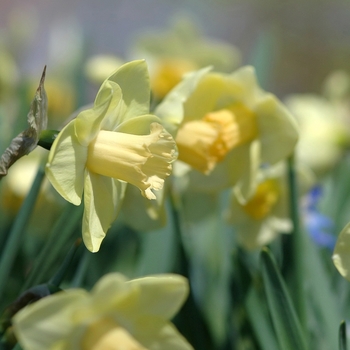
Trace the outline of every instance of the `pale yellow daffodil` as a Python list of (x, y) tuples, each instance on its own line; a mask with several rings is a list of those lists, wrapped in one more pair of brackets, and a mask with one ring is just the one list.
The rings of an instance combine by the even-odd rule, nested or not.
[(159, 275), (127, 281), (125, 277), (116, 273), (111, 273), (101, 278), (90, 293), (82, 289), (73, 289), (51, 295), (40, 300), (19, 311), (13, 318), (14, 332), (24, 350), (107, 350), (192, 350), (191, 346), (181, 335), (170, 321), (178, 311), (184, 302), (188, 294), (188, 283), (184, 277), (177, 275)]
[(151, 84), (153, 94), (158, 99), (163, 98), (175, 85), (181, 81), (182, 77), (185, 73), (205, 67), (209, 65), (213, 66), (215, 70), (223, 72), (229, 72), (238, 67), (241, 57), (239, 50), (231, 44), (203, 37), (192, 20), (183, 17), (175, 19), (172, 27), (168, 30), (163, 31), (151, 32), (140, 35), (134, 47), (135, 55), (146, 58), (150, 66)]
[(332, 258), (334, 264), (341, 275), (345, 278), (350, 281), (350, 223), (348, 223), (339, 234), (334, 250)]
[(233, 190), (230, 205), (227, 215), (228, 221), (234, 225), (238, 243), (248, 250), (258, 249), (269, 243), (273, 240), (281, 233), (290, 233), (292, 229), (292, 222), (290, 218), (289, 203), (289, 195), (285, 169), (281, 163), (275, 166), (259, 172), (258, 180), (258, 184), (254, 193), (247, 203), (241, 205)]
[(109, 55), (96, 55), (91, 57), (87, 61), (85, 65), (85, 70), (84, 68), (85, 75), (91, 82), (95, 83), (100, 84), (114, 71), (125, 62), (120, 57)]
[[(288, 171), (286, 162), (280, 162), (270, 167), (264, 167), (259, 170), (257, 178), (257, 186), (251, 198), (245, 203), (241, 203), (234, 190), (231, 193), (231, 198), (230, 205), (226, 212), (226, 218), (234, 227), (238, 243), (248, 250), (261, 249), (264, 245), (268, 244), (281, 234), (286, 233), (292, 233), (293, 225), (290, 215), (290, 196), (288, 180)], [(299, 164), (295, 164), (295, 169), (298, 186), (297, 198), (302, 198), (315, 184), (316, 180), (313, 173), (310, 169)]]
[(350, 142), (349, 122), (348, 118), (349, 112), (348, 101), (332, 98), (332, 99), (316, 94), (295, 94), (288, 96), (285, 100), (286, 104), (296, 118), (300, 128), (300, 138), (296, 150), (297, 160), (302, 163), (310, 167), (318, 177), (325, 176), (341, 159)]
[(205, 191), (213, 191), (234, 186), (240, 201), (245, 203), (254, 190), (257, 172), (262, 164), (274, 164), (292, 154), (293, 150), (298, 138), (298, 132), (296, 122), (281, 102), (273, 95), (262, 90), (258, 85), (253, 67), (246, 66), (230, 74), (213, 73), (207, 68), (189, 74), (169, 93), (158, 107), (155, 113), (162, 118), (165, 127), (175, 136), (179, 151), (179, 160), (186, 164), (178, 168), (179, 172), (175, 169), (175, 173), (186, 175), (189, 186), (194, 190)]
[(127, 182), (139, 188), (143, 196), (149, 199), (156, 199), (155, 194), (151, 191), (162, 189), (165, 178), (171, 174), (171, 164), (176, 158), (176, 145), (170, 134), (160, 125), (157, 117), (149, 114), (150, 89), (147, 68), (145, 61), (133, 61), (122, 66), (103, 83), (96, 97), (93, 108), (83, 111), (62, 130), (53, 144), (49, 155), (46, 171), (48, 178), (57, 191), (68, 201), (76, 205), (80, 204), (84, 190), (83, 240), (87, 248), (94, 252), (98, 251), (101, 243), (108, 229), (118, 214)]

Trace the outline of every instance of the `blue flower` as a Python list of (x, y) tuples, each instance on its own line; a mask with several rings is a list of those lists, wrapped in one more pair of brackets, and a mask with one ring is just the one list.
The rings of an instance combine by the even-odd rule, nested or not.
[(321, 213), (318, 208), (318, 204), (323, 194), (322, 187), (319, 185), (317, 185), (308, 193), (305, 204), (304, 208), (303, 213), (304, 224), (310, 236), (315, 243), (319, 246), (327, 248), (333, 251), (336, 242), (336, 238), (334, 234), (334, 223), (332, 219), (325, 215)]

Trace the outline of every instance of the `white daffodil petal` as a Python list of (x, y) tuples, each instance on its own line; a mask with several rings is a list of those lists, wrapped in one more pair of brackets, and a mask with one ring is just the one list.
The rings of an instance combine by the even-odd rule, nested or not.
[[(170, 133), (175, 136), (177, 129), (183, 120), (184, 112), (183, 108), (183, 104), (188, 98), (196, 88), (199, 81), (211, 68), (207, 67), (192, 73), (188, 73), (183, 79), (166, 97), (157, 107), (155, 111), (155, 114), (160, 117), (165, 126)], [(179, 101), (184, 102), (179, 104)]]
[(248, 165), (250, 153), (250, 144), (246, 145), (243, 145), (234, 149), (228, 153), (224, 162), (218, 163), (214, 169), (210, 173), (208, 177), (197, 171), (191, 171), (188, 173), (189, 181), (189, 186), (193, 191), (210, 192), (216, 192), (216, 191), (234, 186), (241, 177), (247, 173), (244, 172)]
[(116, 82), (120, 87), (123, 93), (122, 98), (127, 108), (126, 112), (122, 115), (119, 115), (115, 122), (116, 125), (121, 124), (124, 120), (138, 116), (147, 114), (149, 112), (150, 94), (148, 70), (145, 60), (137, 60), (125, 64), (106, 80)]
[(257, 116), (257, 120), (260, 132), (261, 148), (261, 155), (262, 161), (270, 164), (274, 164), (280, 160), (290, 156), (298, 140), (298, 127), (296, 122), (285, 107), (272, 95), (267, 95), (267, 97), (259, 101), (256, 106), (255, 111)]
[(68, 293), (61, 292), (44, 298), (39, 301), (27, 306), (16, 314), (13, 319), (14, 332), (23, 348), (27, 350), (44, 350), (51, 349), (51, 345), (69, 336), (72, 326), (68, 321), (70, 318), (70, 305), (79, 303), (82, 299), (86, 298), (87, 294), (84, 290), (77, 289)]
[(193, 348), (178, 331), (172, 323), (167, 323), (160, 331), (157, 335), (153, 337), (148, 337), (150, 338), (149, 342), (145, 341), (145, 345), (148, 349), (181, 350), (194, 350)]
[(235, 84), (227, 77), (221, 74), (215, 73), (210, 73), (202, 77), (193, 93), (188, 98), (184, 105), (185, 111), (184, 121), (197, 120), (203, 118), (206, 114), (223, 108), (234, 103), (236, 101), (240, 91), (240, 87)]
[(137, 135), (145, 135), (149, 133), (150, 131), (150, 124), (154, 122), (160, 123), (160, 119), (157, 116), (149, 114), (150, 115), (143, 115), (130, 119), (126, 120), (115, 129), (114, 131), (128, 134)]
[(259, 140), (256, 140), (247, 145), (249, 148), (249, 160), (244, 163), (242, 168), (243, 174), (237, 182), (234, 190), (238, 200), (241, 203), (246, 203), (253, 193), (256, 187), (257, 176), (260, 164), (261, 154), (261, 146)]
[(138, 293), (135, 297), (131, 310), (129, 307), (130, 312), (134, 312), (140, 315), (151, 315), (160, 317), (166, 319), (171, 319), (175, 314), (188, 296), (189, 288), (186, 278), (179, 275), (168, 274), (151, 276), (133, 280), (127, 283), (143, 291), (142, 294)]
[(87, 148), (81, 145), (75, 135), (74, 128), (74, 121), (72, 121), (61, 131), (54, 142), (50, 151), (46, 168), (46, 175), (59, 194), (68, 201), (76, 205), (80, 205), (83, 190), (85, 166), (87, 158)]
[(350, 223), (348, 223), (339, 235), (336, 244), (332, 258), (334, 264), (341, 275), (348, 280), (350, 280)]
[(240, 87), (241, 95), (239, 96), (239, 100), (244, 103), (245, 103), (247, 107), (252, 108), (258, 99), (262, 98), (264, 96), (268, 94), (259, 87), (254, 67), (250, 66), (245, 66), (238, 69), (231, 74), (231, 79)]
[(87, 172), (84, 188), (84, 211), (82, 232), (85, 245), (91, 251), (96, 253), (99, 249), (101, 243), (112, 223), (118, 215), (124, 194), (126, 184), (114, 179), (89, 172)]
[(116, 83), (112, 82), (105, 82), (101, 87), (96, 98), (95, 103), (92, 109), (88, 109), (80, 113), (77, 117), (75, 121), (75, 129), (76, 135), (79, 141), (82, 145), (87, 146), (97, 135), (101, 128), (103, 121), (109, 114), (111, 109), (114, 110), (119, 102), (121, 98), (121, 92), (120, 88)]

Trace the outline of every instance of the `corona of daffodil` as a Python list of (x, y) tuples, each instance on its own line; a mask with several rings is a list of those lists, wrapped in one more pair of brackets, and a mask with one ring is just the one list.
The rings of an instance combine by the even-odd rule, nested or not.
[(121, 274), (111, 273), (101, 278), (90, 293), (82, 289), (73, 289), (51, 295), (40, 300), (19, 311), (13, 318), (14, 332), (24, 350), (107, 350), (192, 350), (191, 346), (181, 335), (170, 321), (178, 311), (187, 297), (188, 291), (188, 283), (184, 277), (177, 275), (161, 275), (128, 281)]
[(117, 216), (125, 190), (125, 184), (129, 183), (139, 188), (143, 196), (149, 199), (156, 199), (155, 194), (151, 191), (163, 188), (164, 179), (171, 174), (171, 164), (176, 158), (177, 153), (175, 143), (171, 135), (160, 125), (157, 117), (149, 114), (150, 89), (147, 67), (144, 60), (126, 63), (104, 81), (96, 97), (93, 107), (83, 111), (62, 130), (53, 144), (49, 155), (46, 171), (48, 178), (57, 191), (68, 201), (76, 205), (80, 204), (84, 192), (83, 238), (87, 248), (94, 252), (98, 251), (101, 243), (108, 229)]
[(262, 90), (258, 85), (255, 72), (253, 67), (246, 66), (231, 74), (213, 73), (207, 68), (190, 74), (168, 94), (156, 110), (156, 114), (161, 117), (166, 127), (176, 138), (179, 151), (179, 159), (187, 166), (182, 166), (181, 173), (187, 174), (189, 182), (191, 188), (202, 191), (212, 191), (233, 186), (240, 201), (245, 202), (254, 190), (257, 172), (261, 164), (272, 165), (292, 154), (293, 150), (298, 138), (298, 132), (296, 122), (281, 102), (273, 95)]

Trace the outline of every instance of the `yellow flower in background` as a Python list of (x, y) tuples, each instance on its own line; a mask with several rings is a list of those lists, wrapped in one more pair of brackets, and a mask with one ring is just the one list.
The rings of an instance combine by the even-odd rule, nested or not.
[[(0, 209), (3, 214), (4, 218), (13, 219), (17, 214), (24, 200), (28, 194), (40, 165), (47, 156), (47, 151), (38, 147), (28, 155), (22, 158), (11, 167), (7, 176), (1, 180), (0, 203)], [(33, 212), (26, 227), (26, 232), (32, 235), (45, 237), (49, 233), (53, 223), (57, 218), (61, 212), (65, 202), (52, 187), (48, 180), (44, 178), (39, 194), (34, 206)]]
[(110, 55), (96, 55), (89, 58), (86, 63), (84, 71), (86, 76), (90, 81), (95, 83), (100, 84), (112, 73), (124, 63), (122, 59), (118, 57)]
[(324, 175), (331, 170), (341, 159), (347, 146), (350, 144), (350, 121), (348, 117), (350, 110), (348, 106), (348, 102), (339, 100), (331, 100), (319, 95), (313, 94), (295, 94), (287, 97), (285, 101), (286, 104), (296, 118), (298, 122), (300, 130), (300, 139), (296, 149), (297, 161), (309, 166), (315, 173), (319, 177)]
[(241, 59), (239, 50), (232, 45), (215, 40), (204, 38), (191, 20), (183, 18), (177, 18), (174, 22), (171, 29), (167, 31), (150, 32), (139, 36), (134, 47), (134, 56), (146, 58), (150, 68), (151, 82), (152, 91), (157, 99), (162, 99), (176, 84), (180, 82), (184, 73), (202, 68), (208, 66), (213, 66), (216, 71), (229, 72), (238, 67)]
[(227, 214), (227, 218), (230, 223), (234, 225), (235, 231), (239, 244), (248, 250), (258, 249), (269, 243), (281, 233), (290, 233), (292, 229), (292, 223), (290, 218), (289, 205), (289, 196), (285, 169), (281, 163), (259, 172), (258, 184), (254, 193), (247, 203), (241, 204), (232, 190), (231, 201)]
[(350, 111), (349, 105), (350, 87), (350, 77), (345, 71), (337, 70), (330, 73), (326, 78), (323, 85), (323, 93), (319, 95), (311, 93), (299, 94), (290, 94), (285, 100), (285, 102), (296, 118), (300, 127), (300, 138), (296, 151), (298, 161), (304, 163), (312, 169), (319, 178), (331, 171), (334, 167), (341, 159), (350, 143), (350, 121), (349, 117)]
[[(288, 233), (292, 232), (293, 226), (290, 216), (290, 198), (287, 175), (287, 167), (285, 162), (280, 162), (272, 166), (260, 169), (258, 175), (256, 188), (250, 199), (245, 203), (241, 203), (234, 190), (232, 190), (230, 204), (226, 212), (226, 218), (234, 227), (238, 242), (242, 246), (248, 250), (259, 249), (268, 244), (283, 233)], [(312, 187), (315, 183), (314, 174), (310, 169), (297, 164), (296, 167), (296, 175), (298, 179), (298, 193), (300, 197), (306, 194)]]
[(160, 125), (157, 117), (149, 114), (149, 106), (150, 94), (147, 67), (145, 61), (134, 61), (124, 65), (108, 78), (102, 85), (96, 97), (93, 108), (83, 111), (61, 131), (52, 146), (49, 156), (46, 171), (48, 178), (57, 191), (68, 201), (76, 205), (81, 203), (83, 191), (84, 197), (83, 239), (87, 248), (94, 252), (98, 251), (101, 243), (108, 229), (118, 214), (127, 182), (139, 188), (143, 196), (149, 199), (156, 199), (155, 194), (151, 191), (162, 189), (165, 178), (170, 175), (172, 168), (171, 164), (176, 158), (176, 145), (170, 134)]
[(179, 151), (179, 159), (183, 162), (180, 170), (175, 169), (175, 174), (187, 174), (189, 186), (194, 190), (207, 191), (213, 191), (234, 186), (240, 201), (245, 203), (254, 190), (257, 172), (261, 164), (272, 165), (292, 154), (298, 138), (298, 130), (295, 120), (281, 102), (273, 95), (262, 90), (258, 85), (253, 67), (245, 66), (231, 74), (213, 73), (207, 68), (188, 74), (181, 83), (176, 86), (156, 109), (155, 113), (163, 120), (165, 126), (176, 138)]
[(170, 321), (178, 311), (184, 302), (188, 294), (188, 281), (180, 275), (158, 275), (127, 281), (125, 277), (116, 273), (111, 273), (101, 278), (89, 293), (81, 289), (73, 289), (51, 295), (32, 304), (19, 311), (13, 318), (14, 332), (24, 350), (47, 350), (51, 349), (72, 350), (80, 349), (85, 350), (145, 350), (192, 350), (191, 346), (181, 335)]

